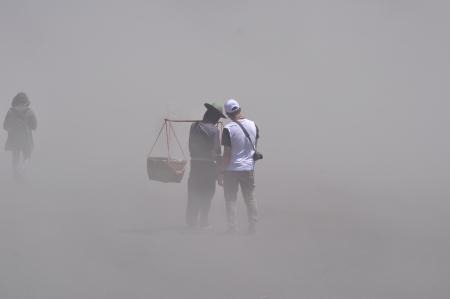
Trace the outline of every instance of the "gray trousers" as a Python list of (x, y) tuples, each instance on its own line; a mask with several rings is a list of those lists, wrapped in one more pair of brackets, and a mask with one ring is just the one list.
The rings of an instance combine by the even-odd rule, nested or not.
[(245, 204), (246, 204), (249, 224), (250, 228), (256, 228), (258, 220), (257, 204), (255, 198), (255, 189), (254, 170), (250, 171), (226, 171), (224, 177), (224, 195), (226, 202), (226, 208), (228, 224), (230, 228), (236, 228), (237, 224), (237, 207), (236, 203), (239, 185), (240, 185)]
[[(21, 149), (13, 149), (12, 151), (12, 155), (13, 159), (12, 160), (14, 179), (16, 182), (19, 181), (19, 173), (21, 173), (23, 178), (24, 174), (25, 175), (28, 165), (30, 161), (32, 149), (30, 148), (25, 148)], [(21, 167), (20, 164), (20, 155), (21, 151), (23, 156), (23, 161)]]

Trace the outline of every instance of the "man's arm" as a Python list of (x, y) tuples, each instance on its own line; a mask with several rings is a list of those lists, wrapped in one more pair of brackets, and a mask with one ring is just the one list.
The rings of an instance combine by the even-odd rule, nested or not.
[(211, 151), (211, 156), (214, 160), (221, 159), (222, 152), (221, 151), (220, 137), (220, 133), (218, 129), (216, 127), (215, 130), (211, 133), (210, 138), (212, 151), (211, 149), (210, 153)]
[(230, 161), (231, 157), (231, 137), (228, 128), (224, 128), (222, 136), (222, 145), (224, 146), (224, 150), (221, 164), (220, 168), (220, 172), (218, 178), (218, 185), (223, 186), (224, 173), (226, 170)]
[(221, 186), (223, 186), (224, 173), (226, 170), (228, 166), (231, 156), (231, 147), (229, 146), (224, 146), (224, 151), (222, 161), (218, 178), (218, 184)]

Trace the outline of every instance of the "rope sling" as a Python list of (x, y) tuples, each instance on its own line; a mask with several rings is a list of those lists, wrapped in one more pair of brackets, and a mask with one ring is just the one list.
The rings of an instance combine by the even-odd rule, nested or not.
[[(184, 175), (185, 170), (187, 166), (187, 160), (172, 124), (172, 122), (198, 122), (202, 120), (171, 120), (166, 118), (162, 127), (147, 157), (147, 170), (149, 179), (166, 183), (171, 182), (180, 183)], [(152, 157), (150, 156), (163, 130), (165, 128), (167, 147), (167, 157)], [(170, 155), (170, 149), (171, 133), (173, 133), (185, 160), (172, 159)], [(221, 124), (220, 131), (221, 133), (223, 130), (223, 123), (219, 121), (218, 125)]]
[[(164, 123), (148, 155), (147, 160), (147, 170), (149, 179), (166, 183), (171, 182), (180, 183), (183, 177), (187, 164), (187, 160), (183, 150), (174, 129), (172, 125), (172, 120), (164, 119)], [(167, 151), (167, 157), (150, 157), (151, 154), (163, 130), (164, 128), (166, 133)], [(171, 133), (174, 135), (183, 155), (184, 160), (171, 159), (170, 153)]]

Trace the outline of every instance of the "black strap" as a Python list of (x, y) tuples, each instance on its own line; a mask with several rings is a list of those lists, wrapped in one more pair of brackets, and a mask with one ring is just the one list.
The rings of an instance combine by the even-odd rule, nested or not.
[(233, 120), (233, 122), (234, 122), (240, 126), (243, 131), (245, 135), (249, 140), (250, 141), (253, 148), (256, 153), (256, 150), (250, 137), (249, 134), (242, 124), (238, 121), (237, 120)]

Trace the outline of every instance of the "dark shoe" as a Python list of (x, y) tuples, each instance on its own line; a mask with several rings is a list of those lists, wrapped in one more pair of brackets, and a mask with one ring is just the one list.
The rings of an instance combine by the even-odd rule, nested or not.
[(258, 231), (257, 228), (249, 228), (246, 232), (245, 234), (248, 235), (258, 235)]
[(227, 235), (236, 235), (238, 234), (236, 228), (232, 227), (229, 227), (225, 233)]

